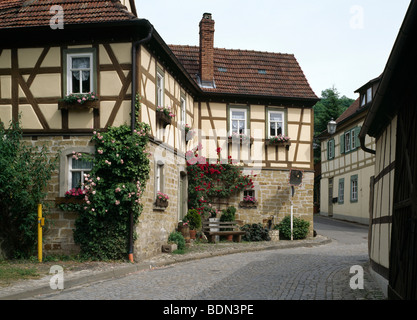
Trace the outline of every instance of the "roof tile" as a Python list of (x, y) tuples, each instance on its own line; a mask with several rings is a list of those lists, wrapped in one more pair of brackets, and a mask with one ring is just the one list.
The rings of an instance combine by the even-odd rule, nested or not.
[[(236, 94), (299, 98), (305, 98), (318, 99), (310, 86), (294, 55), (287, 54), (242, 50), (238, 50), (215, 48), (214, 55), (214, 76), (215, 88), (202, 88), (207, 92)], [(171, 49), (188, 72), (198, 84), (199, 64), (199, 47), (194, 46), (170, 45)], [(259, 72), (259, 70), (265, 70), (265, 72)]]

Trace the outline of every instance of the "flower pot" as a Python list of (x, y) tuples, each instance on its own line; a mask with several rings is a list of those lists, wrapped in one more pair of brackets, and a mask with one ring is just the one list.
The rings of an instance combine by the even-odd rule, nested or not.
[(178, 225), (178, 230), (183, 236), (186, 242), (186, 243), (190, 243), (190, 231), (189, 226), (185, 226), (181, 224)]
[(62, 100), (59, 100), (58, 103), (58, 109), (60, 110), (64, 109), (65, 110), (81, 110), (98, 109), (99, 107), (99, 101), (97, 100), (90, 100), (86, 101), (82, 104), (78, 103), (69, 103)]
[(196, 238), (196, 230), (189, 230), (190, 238), (190, 239), (195, 240)]
[(157, 198), (155, 204), (157, 207), (161, 207), (165, 208), (168, 207), (168, 201), (166, 200)]
[(227, 241), (233, 242), (233, 235), (227, 235), (226, 238)]
[(156, 113), (156, 117), (163, 125), (163, 127), (167, 127), (166, 126), (171, 124), (172, 118), (164, 113), (164, 112), (157, 111)]

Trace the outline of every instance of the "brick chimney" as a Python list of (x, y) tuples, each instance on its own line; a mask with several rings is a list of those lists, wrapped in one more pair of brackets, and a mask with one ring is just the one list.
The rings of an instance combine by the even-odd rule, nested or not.
[(200, 74), (201, 86), (212, 87), (214, 86), (214, 30), (214, 19), (213, 21), (211, 13), (204, 13), (201, 21), (199, 27), (200, 25)]

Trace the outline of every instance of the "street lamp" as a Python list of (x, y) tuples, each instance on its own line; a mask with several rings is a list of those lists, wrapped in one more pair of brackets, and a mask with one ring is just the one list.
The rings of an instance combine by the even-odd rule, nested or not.
[(333, 118), (328, 122), (327, 130), (328, 128), (328, 133), (332, 135), (336, 132), (336, 128), (337, 126), (336, 120), (335, 122)]

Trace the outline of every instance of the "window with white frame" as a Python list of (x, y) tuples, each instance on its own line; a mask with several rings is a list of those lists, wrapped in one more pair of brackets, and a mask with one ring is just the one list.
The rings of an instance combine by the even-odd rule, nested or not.
[(351, 194), (350, 201), (353, 202), (357, 202), (358, 200), (358, 175), (355, 175), (351, 176), (351, 189), (350, 196)]
[(247, 128), (248, 130), (247, 123), (247, 110), (245, 109), (231, 108), (230, 111), (230, 134), (247, 134)]
[(181, 120), (180, 120), (182, 125), (185, 125), (186, 123), (186, 100), (184, 96), (181, 96)]
[(80, 94), (87, 93), (95, 91), (94, 86), (94, 56), (93, 52), (82, 52), (78, 53), (66, 53), (66, 94), (76, 93)]
[(164, 191), (164, 170), (164, 166), (163, 162), (159, 161), (158, 161), (156, 165), (155, 182), (155, 193)]
[(92, 162), (80, 159), (75, 159), (75, 158), (71, 156), (68, 161), (69, 167), (68, 185), (68, 189), (79, 188), (83, 189), (84, 178), (84, 174), (88, 174), (91, 170), (93, 165), (92, 166)]
[(284, 128), (284, 112), (280, 111), (273, 110), (269, 110), (268, 113), (268, 138), (269, 138), (281, 135), (285, 135)]
[(164, 76), (162, 72), (158, 70), (157, 73), (156, 83), (157, 97), (156, 105), (162, 107), (164, 104)]

